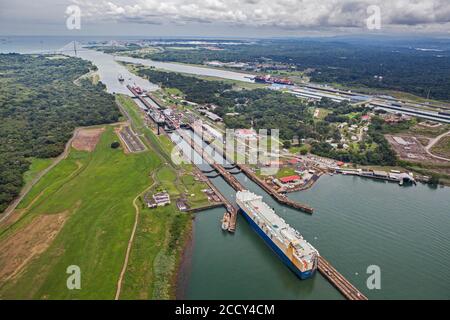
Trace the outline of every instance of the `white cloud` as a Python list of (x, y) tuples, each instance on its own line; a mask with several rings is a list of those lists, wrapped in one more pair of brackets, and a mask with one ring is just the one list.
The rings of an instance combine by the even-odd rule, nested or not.
[(377, 5), (381, 7), (382, 21), (385, 26), (415, 26), (422, 28), (427, 25), (441, 25), (444, 29), (450, 21), (450, 0), (444, 0), (101, 0), (97, 1), (81, 0), (71, 0), (81, 7), (85, 17), (95, 21), (110, 20), (145, 23), (187, 23), (191, 22), (220, 23), (249, 26), (263, 26), (287, 28), (357, 28), (364, 27), (367, 16), (367, 7), (371, 5)]

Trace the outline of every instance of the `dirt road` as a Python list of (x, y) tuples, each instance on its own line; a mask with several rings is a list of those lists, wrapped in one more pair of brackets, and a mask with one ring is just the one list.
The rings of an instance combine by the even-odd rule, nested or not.
[(12, 214), (19, 204), (28, 193), (35, 184), (40, 181), (40, 179), (55, 167), (60, 162), (68, 156), (72, 143), (77, 134), (79, 130), (84, 128), (76, 128), (71, 139), (67, 143), (63, 152), (55, 159), (51, 165), (41, 172), (29, 183), (21, 190), (20, 194), (8, 207), (3, 213), (0, 218), (0, 224), (4, 221)]
[(431, 140), (430, 140), (429, 144), (425, 147), (425, 151), (431, 156), (437, 159), (443, 160), (446, 161), (450, 161), (450, 159), (434, 155), (431, 152), (432, 147), (436, 144), (443, 138), (448, 135), (450, 135), (450, 131), (447, 132), (442, 134), (435, 138)]
[(144, 190), (143, 192), (138, 195), (137, 195), (133, 201), (133, 205), (135, 209), (136, 213), (135, 216), (135, 220), (128, 244), (126, 253), (122, 269), (118, 280), (116, 293), (115, 298), (115, 300), (119, 300), (119, 299), (121, 292), (122, 287), (123, 279), (125, 275), (128, 264), (129, 258), (134, 241), (135, 236), (139, 220), (140, 212), (140, 210), (136, 202), (142, 194), (153, 188), (156, 184), (155, 176), (156, 175), (152, 174), (153, 181), (154, 181), (152, 185)]

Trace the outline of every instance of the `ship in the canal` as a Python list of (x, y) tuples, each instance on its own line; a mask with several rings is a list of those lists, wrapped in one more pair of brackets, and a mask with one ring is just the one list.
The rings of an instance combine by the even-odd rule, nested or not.
[(236, 201), (243, 215), (253, 228), (264, 240), (290, 269), (301, 279), (306, 279), (312, 277), (317, 269), (319, 254), (317, 250), (309, 243), (303, 239), (302, 235), (288, 224), (271, 209), (266, 203), (262, 201), (262, 197), (255, 194), (249, 191), (239, 191), (236, 195)]

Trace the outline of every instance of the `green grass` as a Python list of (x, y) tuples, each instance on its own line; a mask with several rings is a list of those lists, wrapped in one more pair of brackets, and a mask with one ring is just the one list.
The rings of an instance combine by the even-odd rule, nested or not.
[(181, 97), (185, 96), (184, 95), (179, 89), (175, 88), (166, 88), (163, 90), (165, 90), (167, 94), (173, 95)]
[(406, 131), (406, 132), (410, 131), (409, 132), (415, 135), (421, 135), (426, 137), (433, 138), (438, 136), (448, 131), (450, 131), (450, 125), (443, 124), (437, 127), (428, 127), (420, 125), (417, 124)]
[[(190, 232), (192, 215), (178, 212), (174, 203), (175, 199), (185, 194), (191, 207), (200, 207), (209, 203), (208, 198), (201, 190), (207, 188), (206, 184), (195, 181), (192, 174), (193, 166), (189, 164), (183, 164), (176, 166), (168, 158), (173, 148), (171, 140), (165, 135), (157, 136), (150, 130), (143, 125), (142, 117), (139, 113), (137, 105), (128, 97), (121, 95), (118, 99), (130, 115), (137, 132), (145, 135), (144, 142), (154, 148), (158, 148), (166, 161), (155, 173), (156, 185), (153, 191), (166, 190), (172, 196), (172, 205), (151, 209), (146, 208), (142, 200), (140, 201), (141, 213), (135, 240), (131, 254), (125, 279), (123, 284), (122, 299), (166, 299), (175, 297), (174, 283), (176, 271), (183, 248), (185, 239)], [(180, 176), (176, 176), (178, 171)]]
[[(113, 299), (115, 294), (118, 278), (122, 267), (136, 212), (133, 203), (134, 199), (150, 187), (167, 190), (174, 200), (183, 193), (187, 194), (191, 206), (208, 204), (207, 196), (200, 191), (207, 185), (194, 181), (192, 174), (193, 166), (185, 164), (176, 167), (170, 160), (170, 152), (173, 147), (167, 137), (158, 137), (144, 125), (137, 106), (131, 99), (122, 96), (120, 101), (130, 116), (133, 127), (150, 150), (135, 154), (126, 154), (120, 149), (111, 149), (110, 144), (118, 139), (112, 127), (108, 126), (94, 152), (90, 153), (71, 149), (69, 156), (43, 177), (30, 191), (17, 208), (24, 213), (14, 224), (0, 230), (0, 241), (20, 230), (40, 215), (63, 213), (68, 215), (67, 221), (48, 249), (30, 262), (14, 281), (4, 282), (0, 279), (0, 298), (29, 299)], [(137, 203), (141, 212), (136, 235), (123, 283), (122, 298), (174, 298), (176, 271), (186, 237), (189, 233), (192, 215), (178, 212), (174, 202), (169, 206), (152, 210), (147, 209), (139, 196)], [(67, 290), (66, 285), (68, 265), (78, 265), (81, 269), (81, 290)], [(31, 171), (38, 172), (45, 165), (37, 160)]]
[(291, 147), (290, 146), (289, 151), (291, 154), (297, 154), (295, 155), (299, 154), (302, 150), (306, 150), (304, 151), (309, 152), (310, 148), (308, 145), (303, 145), (299, 146)]
[(294, 168), (288, 167), (281, 167), (283, 168), (279, 168), (277, 173), (276, 176), (278, 178), (280, 178), (288, 176), (296, 175)]
[(162, 143), (159, 139), (149, 128), (145, 126), (142, 118), (142, 114), (139, 109), (139, 108), (131, 98), (127, 96), (123, 95), (118, 95), (117, 100), (128, 113), (131, 118), (132, 122), (132, 127), (136, 132), (145, 136), (144, 143), (149, 147), (155, 151), (164, 158), (166, 164), (176, 168), (177, 166), (172, 163), (170, 154), (171, 150), (166, 143)]
[(436, 155), (450, 159), (450, 136), (446, 136), (441, 139), (432, 147), (431, 152)]
[[(277, 179), (282, 178), (288, 176), (296, 175), (295, 169), (290, 167), (282, 167), (280, 168), (279, 168), (275, 176)], [(259, 177), (264, 177), (266, 176), (262, 176), (261, 173), (260, 169), (258, 169), (257, 168), (256, 173)]]
[[(248, 82), (236, 80), (226, 79), (217, 77), (207, 76), (195, 76), (198, 78), (209, 81), (218, 81), (232, 85), (234, 90), (240, 90), (245, 89), (249, 90), (262, 88), (266, 88), (269, 86), (266, 84), (260, 83)], [(193, 76), (192, 74), (184, 74), (186, 75)], [(232, 71), (236, 73), (236, 70)]]
[(50, 166), (54, 159), (49, 158), (45, 159), (36, 158), (32, 158), (30, 166), (28, 170), (24, 174), (24, 180), (25, 184), (29, 183), (30, 182), (41, 172)]
[(176, 209), (174, 203), (172, 205), (156, 209), (143, 209), (140, 216), (139, 225), (136, 236), (127, 271), (127, 275), (124, 280), (121, 299), (167, 299), (175, 297), (173, 287), (174, 277), (183, 247), (184, 240), (191, 228), (191, 215), (180, 213)]
[[(114, 150), (110, 148), (111, 142), (118, 139), (110, 126), (102, 136), (95, 152), (89, 153), (72, 150), (68, 158), (63, 161), (34, 187), (33, 194), (44, 192), (39, 201), (35, 202), (27, 212), (15, 225), (19, 225), (37, 215), (70, 212), (70, 216), (63, 228), (49, 248), (37, 258), (33, 260), (14, 282), (9, 282), (0, 286), (0, 298), (87, 299), (113, 299), (117, 281), (124, 259), (125, 251), (134, 221), (135, 210), (132, 204), (133, 199), (152, 183), (148, 173), (160, 165), (160, 161), (156, 155), (150, 151), (126, 156), (122, 150)], [(70, 291), (66, 287), (66, 267), (74, 264), (80, 266), (82, 274), (82, 289)]]

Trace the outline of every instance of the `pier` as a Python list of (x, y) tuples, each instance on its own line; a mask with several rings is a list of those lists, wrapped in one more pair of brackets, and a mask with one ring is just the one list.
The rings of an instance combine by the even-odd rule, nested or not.
[(327, 261), (321, 256), (319, 258), (318, 269), (321, 274), (348, 300), (368, 300), (366, 296), (365, 296), (355, 287), (343, 276)]
[(213, 184), (209, 179), (206, 179), (206, 182), (208, 185), (216, 194), (220, 199), (225, 207), (227, 211), (230, 215), (230, 219), (228, 227), (228, 231), (233, 233), (236, 229), (237, 213), (238, 213), (236, 208), (227, 200)]
[[(347, 300), (367, 300), (367, 298), (342, 275), (327, 261), (320, 255), (318, 263), (318, 270)], [(215, 170), (228, 182), (231, 187), (237, 191), (245, 190), (242, 184), (229, 172), (223, 166), (218, 164), (205, 152), (203, 148), (196, 144), (192, 138), (184, 133), (183, 130), (177, 129), (177, 133)], [(280, 203), (303, 211), (309, 213), (313, 213), (313, 208), (304, 205), (291, 200), (275, 191), (257, 176), (251, 169), (246, 166), (237, 164), (231, 164), (238, 168), (265, 191), (273, 197)], [(220, 205), (224, 205), (230, 216), (228, 228), (228, 232), (234, 232), (236, 228), (237, 215), (238, 211), (220, 192), (208, 178), (199, 170), (208, 186), (216, 193), (222, 203), (212, 204), (211, 207)], [(133, 92), (138, 97), (137, 93)], [(225, 159), (226, 157), (222, 154)]]
[[(227, 171), (220, 165), (216, 164), (214, 160), (204, 153), (202, 148), (201, 148), (194, 142), (192, 138), (188, 136), (180, 130), (176, 131), (191, 147), (194, 150), (215, 170), (237, 191), (244, 190), (243, 186), (239, 182), (234, 176)], [(230, 215), (230, 220), (229, 224), (228, 231), (234, 232), (236, 228), (237, 214), (237, 210), (217, 189), (207, 178), (206, 182), (209, 186), (218, 196), (224, 204), (227, 210)]]
[(250, 168), (244, 165), (237, 165), (250, 179), (261, 187), (265, 191), (278, 201), (278, 202), (282, 204), (302, 211), (311, 214), (313, 213), (314, 209), (304, 204), (294, 201), (274, 190), (268, 185), (258, 177), (256, 175)]
[[(237, 209), (233, 206), (231, 204), (211, 182), (205, 175), (202, 171), (199, 170), (200, 174), (205, 178), (203, 179), (219, 198), (221, 202), (217, 204), (212, 204), (204, 209), (214, 208), (219, 206), (225, 206), (226, 210), (230, 215), (230, 219), (228, 229), (229, 232), (235, 232), (236, 228), (237, 213)], [(215, 162), (210, 159), (206, 159), (202, 151), (199, 151), (196, 144), (179, 129), (177, 129), (177, 133), (186, 141), (189, 142), (190, 146), (200, 154), (209, 163), (213, 164)], [(131, 86), (126, 86), (134, 95), (137, 98), (151, 111), (154, 107), (147, 101)], [(222, 168), (218, 168), (212, 165), (213, 170), (209, 172), (218, 171), (219, 175), (223, 175), (226, 170)], [(154, 96), (146, 95), (150, 98), (157, 104), (160, 106), (159, 101), (155, 101)], [(194, 209), (193, 212), (196, 212), (200, 209)], [(163, 131), (164, 135), (168, 133)], [(237, 181), (233, 176), (233, 179)]]
[[(318, 270), (347, 300), (367, 300), (367, 298), (343, 276), (327, 261), (322, 257), (320, 255), (318, 265)], [(196, 144), (191, 137), (187, 137), (184, 133), (179, 132), (183, 139), (190, 144), (191, 147), (204, 158), (212, 168), (216, 169), (219, 174), (237, 191), (245, 190), (241, 183), (230, 173), (222, 166), (218, 164), (205, 153), (203, 149)], [(275, 192), (255, 175), (248, 167), (241, 165), (237, 165), (247, 176), (275, 198), (279, 202), (309, 213), (313, 212), (312, 208), (290, 200), (290, 199)], [(236, 225), (237, 211), (226, 199), (222, 199), (222, 195), (219, 193), (217, 194), (221, 196), (221, 200), (226, 202), (227, 211), (230, 212), (231, 219), (230, 220), (229, 231), (234, 232)], [(213, 190), (216, 190), (213, 184), (208, 181), (209, 184)]]
[[(235, 164), (229, 160), (225, 152), (224, 152), (212, 144), (210, 144), (215, 152), (219, 153), (224, 159), (228, 160), (231, 164), (230, 169), (238, 168), (242, 172), (254, 182), (259, 185), (262, 189), (270, 195), (276, 200), (283, 205), (288, 206), (306, 213), (312, 214), (315, 210), (313, 208), (301, 203), (294, 201), (290, 199), (286, 196), (278, 192), (268, 185), (258, 177), (256, 175), (249, 167), (241, 164)], [(219, 165), (215, 168), (212, 164), (212, 167), (216, 169), (231, 185), (236, 191), (241, 191), (243, 187), (232, 175), (240, 173), (241, 172), (232, 173), (228, 172), (223, 166)], [(201, 136), (201, 133), (197, 133), (195, 129), (192, 128), (193, 132), (200, 136)], [(203, 151), (198, 153), (203, 156)]]
[(195, 213), (203, 211), (220, 207), (224, 206), (224, 203), (222, 202), (219, 202), (210, 204), (200, 207), (199, 207), (186, 210), (186, 212), (191, 213)]

